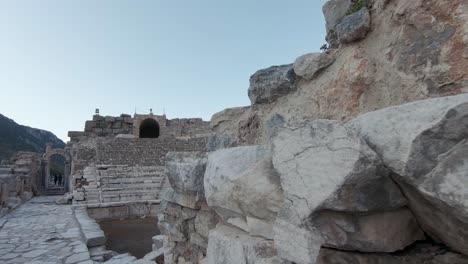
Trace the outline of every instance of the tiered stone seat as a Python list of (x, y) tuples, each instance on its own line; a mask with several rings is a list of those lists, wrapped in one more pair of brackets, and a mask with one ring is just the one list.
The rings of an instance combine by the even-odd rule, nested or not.
[(158, 199), (159, 193), (164, 181), (164, 166), (140, 166), (136, 167), (115, 165), (102, 165), (97, 167), (97, 175), (98, 186), (101, 193), (101, 203), (114, 202), (133, 201), (154, 200)]

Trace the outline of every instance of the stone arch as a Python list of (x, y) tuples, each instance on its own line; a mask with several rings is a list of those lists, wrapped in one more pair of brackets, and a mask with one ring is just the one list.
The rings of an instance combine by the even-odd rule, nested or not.
[[(71, 158), (69, 154), (65, 149), (53, 149), (51, 144), (47, 144), (46, 152), (43, 154), (41, 163), (42, 163), (42, 186), (46, 194), (62, 194), (71, 191), (70, 184), (71, 184), (70, 179), (70, 166)], [(53, 190), (49, 189), (50, 171), (51, 156), (57, 155), (61, 156), (65, 159), (63, 181), (63, 188), (56, 188)]]
[(146, 118), (140, 123), (139, 130), (139, 137), (142, 138), (158, 138), (160, 134), (160, 128), (159, 124), (155, 119), (151, 118)]

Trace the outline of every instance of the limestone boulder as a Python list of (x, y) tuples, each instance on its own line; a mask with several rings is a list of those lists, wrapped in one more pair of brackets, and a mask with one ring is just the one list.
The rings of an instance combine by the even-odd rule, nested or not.
[(384, 163), (395, 172), (394, 178), (399, 183), (410, 203), (410, 207), (416, 216), (423, 229), (431, 236), (458, 251), (468, 255), (468, 180), (466, 176), (468, 168), (468, 147), (466, 142), (468, 138), (468, 94), (419, 101), (399, 106), (384, 109), (363, 115), (349, 122), (347, 126), (357, 129), (360, 133), (379, 155), (383, 157)]
[(177, 191), (188, 194), (197, 195), (195, 194), (203, 195), (203, 178), (205, 171), (207, 159), (206, 153), (200, 152), (169, 152), (166, 156), (166, 175), (172, 188)]
[(240, 218), (245, 221), (245, 216), (272, 221), (274, 220), (283, 200), (282, 192), (279, 181), (279, 177), (272, 165), (270, 150), (264, 146), (245, 146), (219, 150), (209, 154), (207, 167), (205, 175), (205, 195), (209, 206), (213, 209), (226, 221), (232, 218)]
[(242, 230), (224, 225), (218, 225), (216, 228), (210, 231), (206, 258), (203, 263), (208, 264), (260, 264), (278, 264), (283, 263), (278, 257), (273, 241), (251, 236)]
[(371, 19), (368, 8), (363, 8), (358, 11), (343, 18), (342, 22), (336, 26), (336, 32), (338, 39), (341, 43), (350, 43), (361, 39), (365, 37), (369, 31), (371, 27)]
[(274, 66), (264, 69), (258, 71), (250, 77), (250, 86), (248, 90), (248, 95), (252, 104), (267, 104), (272, 102), (279, 98), (288, 94), (296, 90), (294, 83), (296, 78), (292, 64), (287, 64), (289, 65)]
[(332, 54), (322, 53), (308, 53), (297, 58), (294, 63), (293, 66), (295, 74), (307, 80), (310, 80), (317, 76), (319, 72), (331, 65), (335, 59)]
[(339, 24), (346, 15), (351, 6), (352, 2), (349, 0), (328, 0), (324, 5), (322, 8), (326, 23), (326, 29), (328, 33), (329, 31), (335, 29), (336, 24)]
[[(375, 214), (399, 209), (408, 204), (396, 184), (392, 181), (378, 156), (355, 131), (344, 126), (335, 121), (325, 120), (286, 124), (273, 140), (273, 165), (280, 175), (285, 201), (278, 215), (274, 229), (274, 238), (281, 257), (297, 263), (313, 263), (318, 254), (321, 245), (326, 244), (332, 247), (365, 251), (368, 247), (385, 251), (394, 251), (405, 247), (423, 235), (409, 213), (398, 213), (389, 218), (383, 215), (375, 216)], [(353, 227), (342, 233), (334, 233), (338, 228), (328, 228), (324, 222), (333, 221), (334, 216), (327, 215), (327, 211), (335, 211), (347, 215), (341, 218), (343, 227)], [(392, 236), (378, 240), (371, 233), (378, 225), (386, 226), (390, 230), (401, 234), (408, 233), (408, 238), (402, 239)], [(303, 244), (309, 247), (296, 247), (295, 244)]]

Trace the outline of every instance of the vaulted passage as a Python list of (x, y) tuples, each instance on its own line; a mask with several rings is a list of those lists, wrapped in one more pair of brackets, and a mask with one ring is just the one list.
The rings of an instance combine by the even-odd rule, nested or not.
[(141, 122), (139, 130), (139, 137), (142, 138), (157, 138), (159, 137), (160, 129), (158, 122), (156, 120), (149, 118), (148, 118)]

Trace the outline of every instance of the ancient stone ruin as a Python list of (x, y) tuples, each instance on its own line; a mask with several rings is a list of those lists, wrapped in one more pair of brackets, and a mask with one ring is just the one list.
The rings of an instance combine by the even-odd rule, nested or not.
[[(76, 239), (64, 263), (91, 263), (270, 264), (468, 264), (468, 2), (461, 0), (328, 0), (322, 8), (326, 19), (327, 41), (322, 53), (303, 54), (290, 64), (261, 69), (252, 75), (247, 93), (252, 105), (226, 109), (213, 115), (209, 123), (198, 119), (168, 119), (163, 115), (122, 115), (117, 117), (94, 115), (81, 132), (69, 131), (70, 141), (64, 151), (48, 148), (43, 157), (30, 153), (21, 153), (0, 168), (2, 215), (7, 213), (32, 196), (34, 185), (39, 194), (57, 191), (68, 192), (57, 203), (72, 203), (74, 207), (59, 207), (78, 223), (60, 234)], [(97, 223), (104, 219), (122, 219), (155, 216), (160, 234), (153, 237), (153, 249), (140, 259), (105, 248), (106, 236)], [(44, 171), (52, 154), (64, 155), (66, 162), (65, 186), (60, 190), (49, 189)], [(35, 257), (22, 257), (29, 262)]]

